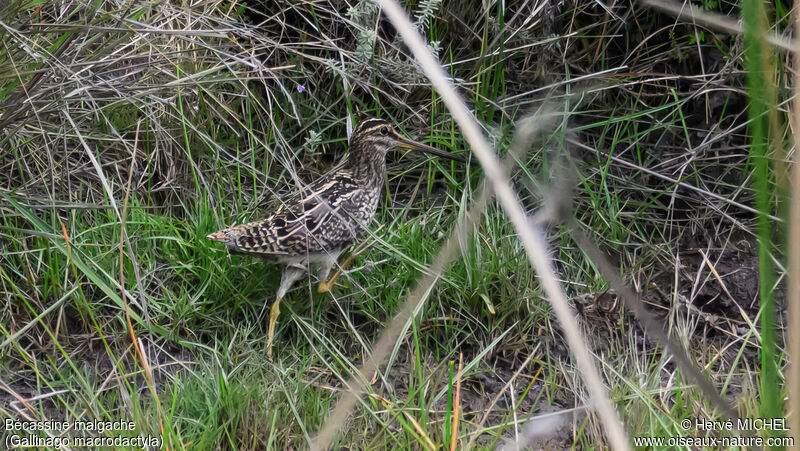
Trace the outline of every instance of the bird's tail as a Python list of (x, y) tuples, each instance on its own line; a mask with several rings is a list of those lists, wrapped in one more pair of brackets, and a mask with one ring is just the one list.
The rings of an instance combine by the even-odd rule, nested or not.
[(236, 239), (238, 235), (236, 231), (232, 228), (229, 228), (212, 233), (206, 236), (207, 238), (215, 241), (221, 242), (227, 246), (231, 247), (236, 245)]

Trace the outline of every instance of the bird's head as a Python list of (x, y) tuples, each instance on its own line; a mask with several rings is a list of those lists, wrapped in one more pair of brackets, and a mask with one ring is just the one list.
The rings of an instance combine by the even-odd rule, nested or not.
[(425, 144), (414, 141), (400, 134), (391, 123), (385, 120), (373, 117), (362, 119), (353, 132), (351, 140), (351, 152), (355, 150), (359, 151), (380, 152), (383, 156), (389, 151), (396, 148), (416, 150), (457, 161), (465, 162), (466, 161), (462, 156), (454, 155)]

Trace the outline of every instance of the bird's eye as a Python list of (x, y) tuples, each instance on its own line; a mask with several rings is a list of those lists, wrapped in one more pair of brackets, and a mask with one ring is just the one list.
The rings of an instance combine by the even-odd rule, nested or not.
[(388, 127), (384, 126), (385, 127), (381, 127), (380, 132), (383, 136), (388, 135), (389, 132)]

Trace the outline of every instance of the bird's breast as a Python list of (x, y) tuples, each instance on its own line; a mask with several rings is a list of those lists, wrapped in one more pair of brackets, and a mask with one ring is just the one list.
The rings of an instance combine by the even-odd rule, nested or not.
[(375, 215), (380, 198), (380, 190), (363, 190), (355, 197), (353, 204), (358, 207), (351, 213), (355, 219), (366, 226), (371, 222)]

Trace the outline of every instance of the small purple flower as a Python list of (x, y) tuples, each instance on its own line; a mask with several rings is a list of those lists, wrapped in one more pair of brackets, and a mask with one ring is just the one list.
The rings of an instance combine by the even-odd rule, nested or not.
[(300, 84), (298, 86), (297, 84), (297, 89), (298, 93), (303, 93), (306, 89), (306, 87), (304, 85)]

